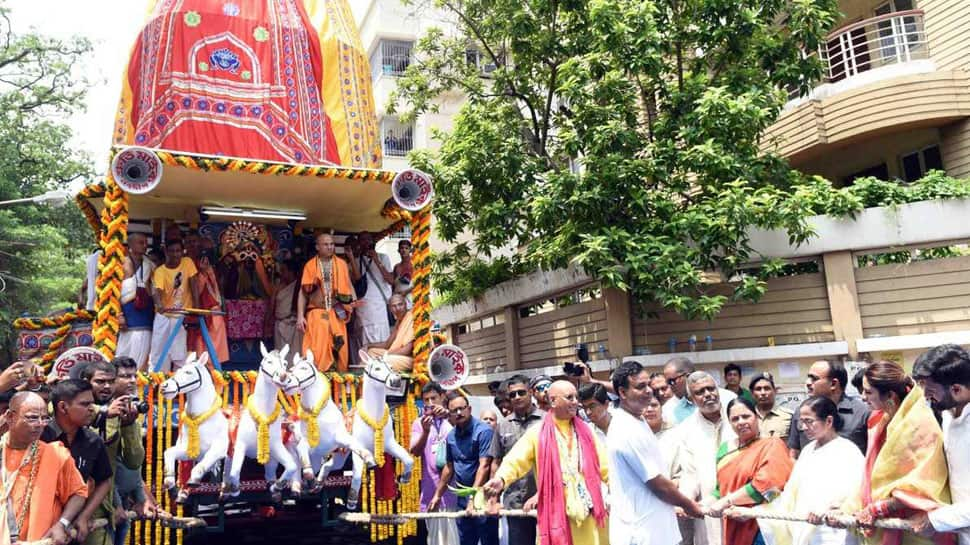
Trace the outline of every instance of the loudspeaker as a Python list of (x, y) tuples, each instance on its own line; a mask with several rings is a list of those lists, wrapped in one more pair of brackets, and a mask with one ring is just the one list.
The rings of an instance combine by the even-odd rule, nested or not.
[(117, 153), (111, 163), (111, 172), (114, 180), (124, 191), (134, 194), (142, 194), (147, 193), (154, 189), (161, 180), (163, 168), (161, 161), (153, 151), (145, 148), (135, 147), (129, 147)]
[(428, 363), (430, 379), (446, 390), (454, 390), (460, 388), (468, 378), (469, 369), (467, 356), (463, 350), (455, 345), (443, 344), (434, 349), (430, 355)]
[(433, 196), (433, 185), (430, 175), (415, 169), (408, 169), (397, 174), (392, 182), (392, 194), (395, 201), (401, 208), (414, 212), (424, 208), (431, 200)]

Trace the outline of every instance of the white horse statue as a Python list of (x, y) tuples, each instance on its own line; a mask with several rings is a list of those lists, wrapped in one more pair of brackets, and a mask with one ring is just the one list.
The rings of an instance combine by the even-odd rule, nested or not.
[(286, 391), (287, 394), (301, 393), (299, 412), (299, 430), (296, 451), (303, 468), (303, 478), (308, 481), (316, 480), (318, 486), (326, 475), (322, 472), (323, 460), (338, 448), (345, 448), (360, 456), (369, 468), (375, 464), (372, 453), (366, 447), (346, 430), (343, 414), (338, 406), (332, 401), (330, 384), (314, 365), (314, 354), (308, 350), (304, 358), (295, 353), (290, 369), (290, 374), (295, 383), (294, 391)]
[[(400, 482), (409, 483), (414, 462), (408, 451), (396, 441), (389, 408), (386, 403), (386, 392), (388, 388), (400, 388), (402, 379), (400, 375), (392, 371), (382, 358), (373, 358), (363, 350), (359, 350), (359, 357), (366, 365), (364, 374), (362, 394), (356, 405), (351, 435), (361, 444), (374, 449), (374, 456), (378, 465), (382, 465), (384, 451), (403, 463), (403, 467)], [(353, 454), (353, 476), (347, 499), (347, 509), (356, 509), (365, 461), (361, 456)], [(324, 476), (343, 467), (347, 454), (342, 452), (334, 455), (325, 463), (320, 473)], [(378, 432), (382, 440), (377, 442)]]
[[(281, 433), (282, 409), (277, 399), (278, 391), (293, 388), (293, 380), (287, 369), (286, 357), (290, 346), (284, 346), (282, 350), (269, 352), (261, 342), (260, 347), (262, 357), (254, 389), (248, 400), (239, 422), (230, 465), (224, 477), (223, 496), (234, 497), (240, 494), (240, 474), (245, 457), (254, 458), (262, 465), (270, 465), (271, 460), (283, 465), (284, 471), (280, 479), (271, 484), (270, 491), (274, 496), (289, 485), (291, 493), (298, 496), (301, 492), (301, 482), (298, 477), (299, 466), (296, 460), (284, 446)], [(267, 475), (269, 480), (275, 479), (275, 475)]]
[[(180, 431), (176, 444), (164, 451), (165, 488), (170, 489), (176, 486), (175, 470), (176, 460), (183, 461), (191, 460), (196, 462), (186, 483), (188, 487), (198, 486), (205, 474), (226, 457), (229, 445), (228, 421), (222, 410), (222, 398), (217, 392), (212, 376), (207, 366), (208, 354), (204, 352), (199, 357), (193, 352), (188, 356), (186, 364), (160, 385), (160, 393), (167, 399), (172, 399), (181, 394), (185, 394), (185, 405), (180, 416)], [(179, 491), (179, 500), (183, 502), (187, 495), (186, 491)]]

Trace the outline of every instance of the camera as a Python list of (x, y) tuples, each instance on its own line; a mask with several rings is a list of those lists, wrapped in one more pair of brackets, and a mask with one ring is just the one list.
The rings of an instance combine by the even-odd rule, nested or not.
[(563, 370), (565, 375), (578, 377), (584, 375), (583, 365), (571, 362), (566, 362), (563, 366)]
[(140, 414), (146, 414), (150, 409), (149, 404), (145, 401), (138, 398), (132, 398), (131, 405), (134, 410)]

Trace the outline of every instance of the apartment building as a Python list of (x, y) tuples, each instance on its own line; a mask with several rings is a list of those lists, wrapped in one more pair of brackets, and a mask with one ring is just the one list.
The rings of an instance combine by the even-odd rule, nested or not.
[(819, 53), (825, 68), (825, 75), (808, 96), (793, 98), (769, 131), (766, 142), (786, 157), (797, 170), (824, 176), (840, 186), (864, 175), (910, 182), (932, 169), (943, 169), (955, 177), (970, 177), (970, 24), (966, 0), (842, 0), (839, 5), (843, 16)]

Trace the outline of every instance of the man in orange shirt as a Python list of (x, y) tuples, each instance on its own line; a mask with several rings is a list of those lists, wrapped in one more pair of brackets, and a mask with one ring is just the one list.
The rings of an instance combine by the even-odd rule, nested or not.
[(3, 465), (0, 508), (0, 545), (10, 543), (14, 531), (21, 541), (34, 541), (50, 537), (55, 545), (65, 545), (71, 540), (69, 533), (75, 519), (85, 503), (87, 487), (75, 465), (70, 452), (60, 443), (47, 444), (39, 439), (50, 418), (47, 411), (47, 403), (37, 394), (30, 392), (20, 392), (13, 397), (5, 417), (9, 431), (7, 436), (0, 441), (0, 453)]
[(304, 265), (297, 305), (297, 328), (305, 333), (302, 345), (304, 356), (308, 349), (312, 351), (318, 369), (324, 372), (328, 371), (336, 360), (338, 372), (346, 372), (348, 368), (347, 326), (352, 310), (352, 303), (356, 297), (351, 282), (347, 263), (335, 256), (335, 244), (331, 234), (319, 234), (316, 239), (317, 255)]
[(414, 336), (413, 325), (414, 319), (412, 310), (408, 310), (406, 300), (403, 295), (395, 294), (390, 297), (388, 306), (396, 321), (395, 325), (392, 329), (389, 338), (383, 343), (379, 343), (368, 348), (368, 353), (373, 357), (383, 357), (385, 362), (396, 372), (410, 372), (413, 367), (413, 359), (412, 355)]

